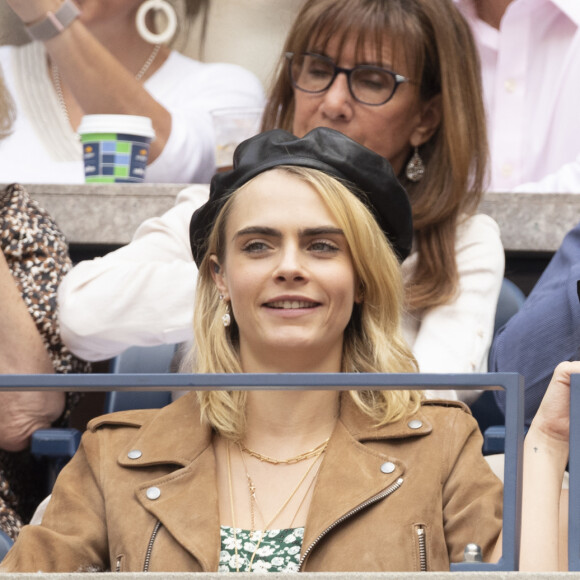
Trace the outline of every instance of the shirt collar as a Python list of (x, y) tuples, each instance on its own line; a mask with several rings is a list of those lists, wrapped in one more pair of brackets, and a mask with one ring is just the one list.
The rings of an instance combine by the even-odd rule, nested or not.
[(577, 26), (580, 26), (580, 2), (577, 0), (550, 0), (553, 4), (569, 17)]
[[(580, 27), (580, 2), (577, 0), (539, 0), (537, 5), (551, 3), (558, 9), (565, 14), (576, 24)], [(463, 14), (465, 18), (473, 24), (474, 21), (479, 21), (475, 7), (475, 0), (455, 0), (455, 3)], [(521, 2), (526, 0), (513, 0), (513, 2)]]

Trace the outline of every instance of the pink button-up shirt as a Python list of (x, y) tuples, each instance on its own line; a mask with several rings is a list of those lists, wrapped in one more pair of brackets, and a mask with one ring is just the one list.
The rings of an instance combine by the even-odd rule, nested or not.
[(513, 0), (506, 10), (498, 30), (477, 18), (473, 0), (455, 0), (471, 26), (480, 52), (485, 103), (486, 107), (491, 155), (491, 190), (500, 191), (557, 192), (580, 193), (580, 0)]

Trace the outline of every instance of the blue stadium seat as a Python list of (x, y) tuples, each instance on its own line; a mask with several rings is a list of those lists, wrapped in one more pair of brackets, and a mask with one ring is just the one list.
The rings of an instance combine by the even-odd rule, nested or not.
[(11, 548), (13, 543), (12, 539), (6, 534), (0, 530), (0, 562)]
[[(172, 344), (164, 344), (159, 346), (147, 347), (131, 347), (113, 359), (111, 366), (111, 372), (124, 374), (131, 373), (142, 373), (155, 374), (171, 372), (171, 364), (174, 358), (178, 345)], [(146, 391), (111, 391), (107, 393), (104, 413), (133, 409), (139, 409), (160, 408), (171, 402), (171, 391), (155, 391), (150, 390)]]
[[(480, 429), (484, 435), (484, 444), (483, 449), (484, 455), (503, 453), (502, 433), (506, 433), (503, 427), (505, 420), (503, 414), (497, 405), (492, 391), (485, 391), (471, 406), (472, 414), (478, 422)], [(497, 307), (494, 326), (494, 337), (511, 317), (517, 313), (524, 303), (526, 296), (519, 287), (508, 279), (504, 278), (500, 292)]]
[(522, 290), (514, 283), (508, 279), (503, 279), (497, 306), (494, 325), (494, 336), (508, 321), (511, 317), (519, 311), (525, 301), (526, 297)]

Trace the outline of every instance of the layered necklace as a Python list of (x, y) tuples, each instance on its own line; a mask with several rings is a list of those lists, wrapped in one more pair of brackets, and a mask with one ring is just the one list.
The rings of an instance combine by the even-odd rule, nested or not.
[(277, 459), (261, 454), (246, 447), (243, 443), (239, 442), (238, 445), (241, 451), (261, 461), (276, 465), (281, 464), (294, 464), (319, 455), (323, 452), (328, 444), (329, 438), (314, 448), (301, 454), (285, 459)]
[[(50, 67), (51, 69), (51, 74), (57, 97), (60, 108), (70, 125), (70, 119), (67, 105), (64, 96), (59, 69), (55, 63), (51, 61)], [(139, 71), (135, 76), (136, 81), (140, 81), (151, 67), (157, 56), (161, 48), (161, 44), (155, 44), (151, 52)]]
[[(239, 441), (238, 446), (246, 475), (249, 493), (251, 526), (251, 533), (255, 528), (255, 512), (258, 512), (263, 524), (259, 537), (250, 559), (246, 572), (251, 572), (253, 563), (266, 531), (268, 530), (294, 497), (315, 466), (319, 465), (319, 461), (328, 444), (328, 439), (311, 450), (288, 459), (280, 460), (269, 457), (248, 449)], [(256, 487), (247, 469), (244, 452), (262, 461), (276, 465), (281, 464), (291, 464), (314, 458), (314, 460), (307, 469), (289, 495), (267, 523), (256, 499)], [(234, 543), (234, 549), (236, 561), (236, 571), (240, 572), (239, 567), (240, 562), (237, 545), (236, 519), (233, 492), (230, 445), (229, 441), (226, 448), (230, 505)], [(307, 488), (290, 523), (291, 528), (306, 499), (319, 471), (317, 471)]]

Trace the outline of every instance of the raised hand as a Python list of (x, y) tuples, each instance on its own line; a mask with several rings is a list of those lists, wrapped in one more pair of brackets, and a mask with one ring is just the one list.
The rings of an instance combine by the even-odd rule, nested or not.
[(551, 381), (533, 423), (534, 427), (547, 436), (567, 443), (569, 435), (570, 387), (570, 376), (575, 373), (580, 373), (580, 361), (574, 361), (572, 362), (563, 362), (558, 365), (555, 370)]

